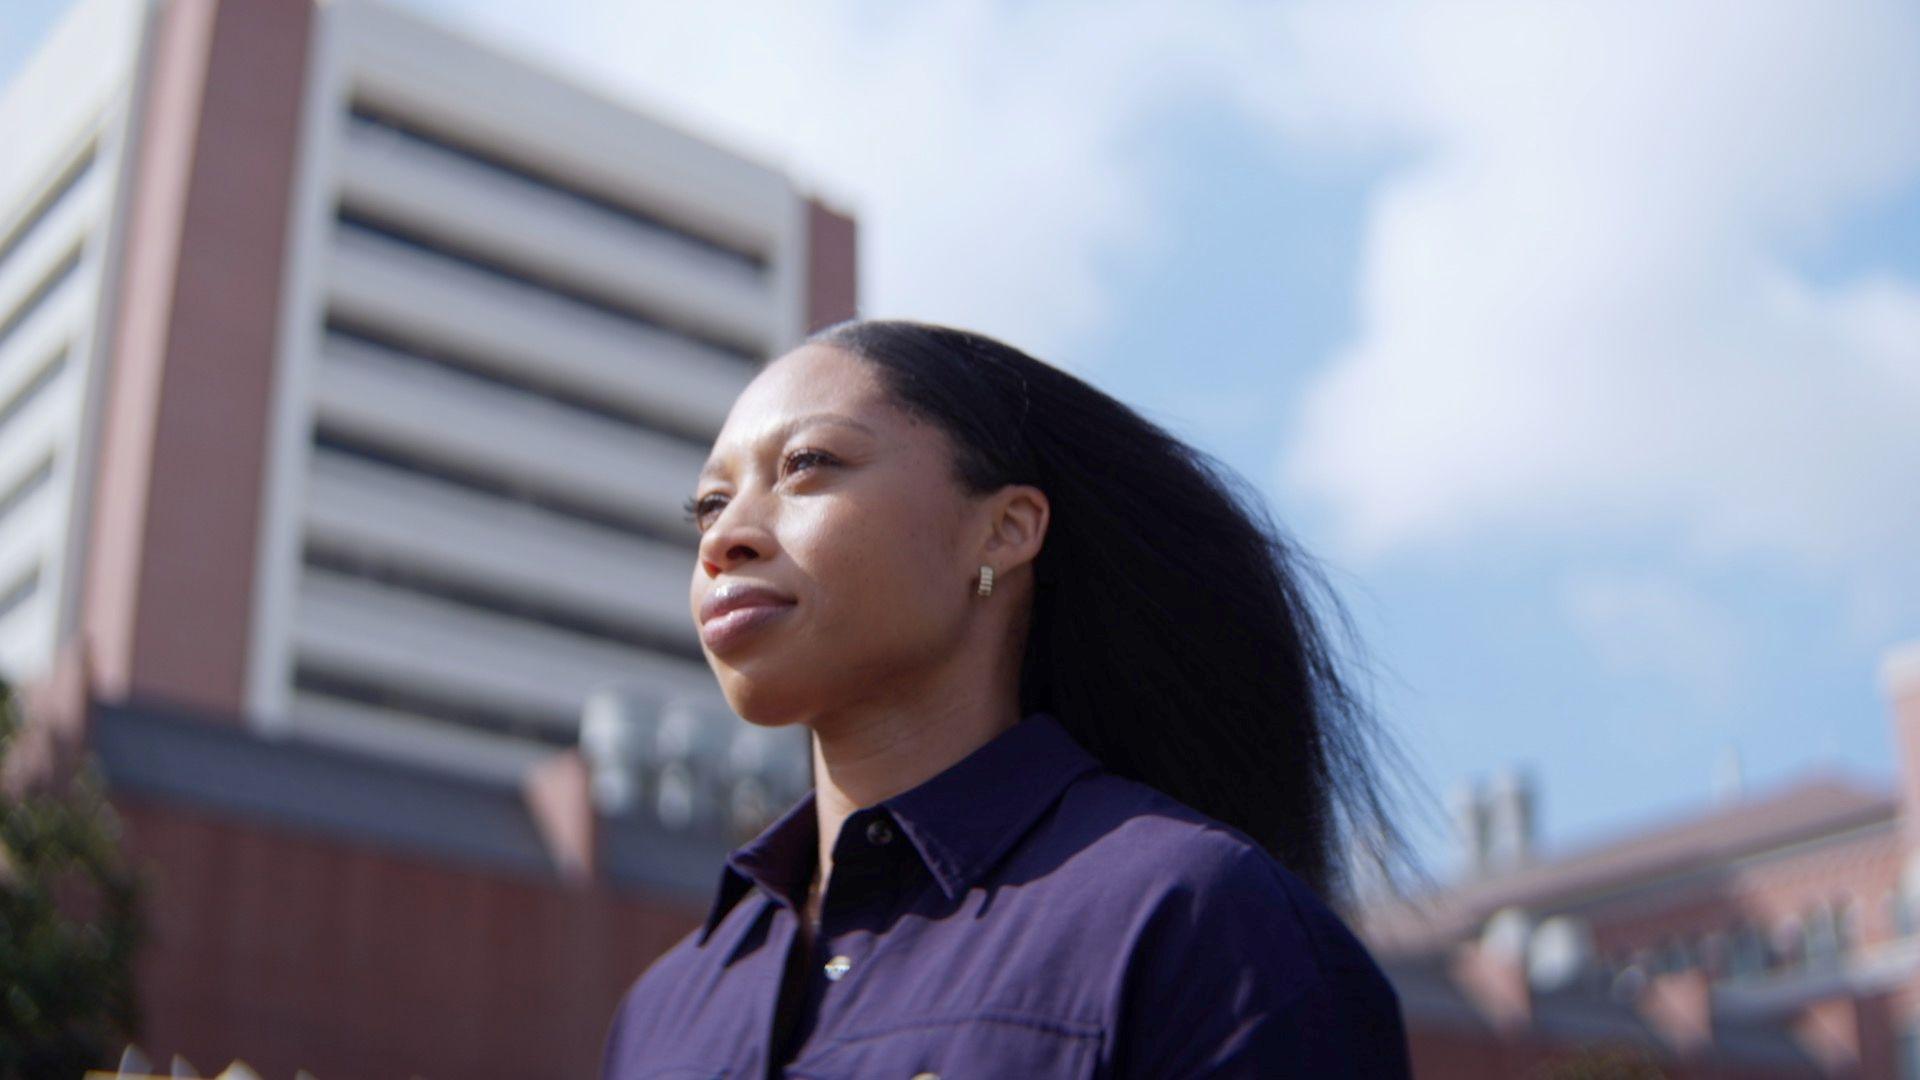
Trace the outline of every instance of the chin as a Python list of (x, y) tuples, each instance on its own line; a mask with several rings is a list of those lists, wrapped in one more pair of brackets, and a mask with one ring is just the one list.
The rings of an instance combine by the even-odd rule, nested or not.
[(798, 721), (808, 713), (804, 706), (811, 699), (791, 683), (767, 672), (749, 672), (729, 667), (719, 678), (721, 689), (733, 712), (747, 722), (764, 727), (783, 727)]

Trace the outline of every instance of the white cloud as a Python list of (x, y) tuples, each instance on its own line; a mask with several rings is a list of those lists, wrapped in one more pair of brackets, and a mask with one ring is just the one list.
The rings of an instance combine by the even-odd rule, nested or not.
[(1911, 556), (1920, 510), (1920, 290), (1911, 282), (1874, 277), (1823, 288), (1794, 272), (1781, 252), (1817, 238), (1843, 211), (1920, 174), (1920, 13), (1909, 4), (1548, 4), (1316, 6), (1297, 12), (1298, 45), (1313, 62), (1281, 75), (1290, 88), (1267, 97), (1278, 125), (1307, 141), (1410, 147), (1417, 162), (1379, 189), (1368, 224), (1357, 336), (1310, 391), (1280, 465), (1284, 483), (1329, 499), (1352, 549), (1375, 554), (1545, 527), (1581, 537), (1653, 526), (1674, 531), (1689, 556), (1785, 555), (1814, 576), (1848, 586), (1862, 634), (1884, 633), (1898, 611), (1886, 598), (1920, 594), (1920, 566)]

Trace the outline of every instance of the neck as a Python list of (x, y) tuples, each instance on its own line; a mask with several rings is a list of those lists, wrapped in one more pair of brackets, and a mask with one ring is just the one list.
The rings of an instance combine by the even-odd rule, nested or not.
[[(832, 870), (831, 852), (845, 819), (855, 811), (911, 789), (942, 772), (1020, 721), (1016, 695), (1010, 694), (1003, 699), (945, 697), (955, 704), (919, 709), (855, 709), (817, 718), (813, 724), (813, 762), (819, 843), (817, 880), (823, 887)], [(930, 696), (921, 700), (941, 701), (942, 697)]]
[[(844, 821), (853, 812), (915, 787), (952, 766), (1020, 720), (1019, 685), (1026, 630), (1013, 634), (1004, 619), (976, 619), (947, 653), (947, 661), (917, 678), (884, 681), (857, 700), (816, 712), (802, 721), (811, 729), (818, 844), (817, 880), (823, 897), (832, 869), (832, 851)], [(1008, 610), (1027, 611), (1026, 603), (1009, 600)], [(1006, 583), (1017, 588), (1017, 576)]]

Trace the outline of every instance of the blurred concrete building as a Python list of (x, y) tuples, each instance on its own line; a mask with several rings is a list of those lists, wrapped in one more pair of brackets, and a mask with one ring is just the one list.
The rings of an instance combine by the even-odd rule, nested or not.
[(1723, 787), (1718, 801), (1697, 814), (1565, 856), (1544, 859), (1530, 849), (1532, 791), (1521, 777), (1455, 799), (1463, 878), (1441, 894), (1371, 907), (1358, 922), (1401, 993), (1422, 1078), (1533, 1076), (1558, 1064), (1570, 1075), (1589, 1075), (1568, 1062), (1605, 1052), (1654, 1063), (1671, 1077), (1851, 1077), (1920, 1080), (1920, 641), (1889, 651), (1881, 667), (1901, 781), (1895, 790), (1824, 772), (1754, 795)]
[(574, 734), (585, 694), (613, 674), (709, 699), (717, 694), (687, 613), (685, 593), (695, 534), (680, 505), (730, 402), (763, 360), (851, 306), (851, 226), (773, 169), (385, 7), (362, 3), (207, 5), (85, 0), (11, 89), (3, 108), (0, 276), (0, 668), (18, 680), (46, 671), (57, 643), (83, 629), (94, 639), (99, 680), (113, 692), (247, 715), (249, 722), (480, 776), (509, 779)]
[(329, 1075), (574, 1076), (590, 1069), (619, 990), (702, 913), (725, 850), (799, 796), (810, 781), (807, 741), (754, 730), (729, 714), (695, 637), (686, 597), (697, 535), (680, 507), (733, 398), (761, 364), (819, 326), (855, 314), (855, 224), (768, 164), (389, 6), (357, 0), (79, 0), (0, 100), (0, 675), (27, 687), (67, 741), (99, 752), (134, 853), (157, 868), (156, 937), (141, 973), (150, 1052)]

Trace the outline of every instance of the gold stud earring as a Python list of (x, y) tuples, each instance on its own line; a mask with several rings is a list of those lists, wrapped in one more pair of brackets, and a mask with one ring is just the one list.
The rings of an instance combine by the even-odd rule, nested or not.
[(979, 581), (977, 592), (980, 596), (988, 596), (992, 592), (994, 572), (991, 566), (983, 564), (980, 568)]

